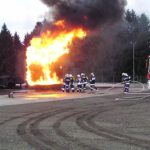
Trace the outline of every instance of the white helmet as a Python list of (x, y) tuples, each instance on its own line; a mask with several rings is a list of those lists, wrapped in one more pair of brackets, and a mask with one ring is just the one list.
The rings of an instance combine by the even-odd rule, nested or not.
[(69, 77), (69, 74), (66, 74), (66, 77)]
[(80, 77), (80, 74), (78, 74), (77, 77)]
[(122, 76), (128, 76), (128, 74), (126, 73), (122, 73)]
[(94, 73), (91, 73), (91, 76), (94, 76)]
[(73, 77), (73, 75), (71, 74), (68, 76)]

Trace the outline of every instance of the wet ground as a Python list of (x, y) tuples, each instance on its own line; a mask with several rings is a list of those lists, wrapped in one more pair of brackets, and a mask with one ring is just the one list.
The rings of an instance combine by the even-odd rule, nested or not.
[(8, 95), (0, 95), (0, 150), (149, 150), (150, 148), (150, 91), (142, 87), (132, 86), (129, 94), (124, 94), (121, 87), (104, 89), (100, 89), (91, 93), (88, 91), (84, 93), (64, 93), (56, 91), (44, 91), (26, 90), (15, 93), (15, 98), (8, 98)]

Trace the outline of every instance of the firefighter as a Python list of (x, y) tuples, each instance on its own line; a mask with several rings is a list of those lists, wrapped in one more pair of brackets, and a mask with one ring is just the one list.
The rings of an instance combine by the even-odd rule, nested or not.
[(94, 73), (91, 73), (90, 82), (90, 89), (91, 91), (96, 90), (97, 90), (97, 87), (95, 85), (96, 81), (96, 77), (95, 77)]
[(77, 81), (76, 79), (77, 83), (77, 92), (81, 92), (82, 90), (82, 80), (80, 75), (78, 73), (77, 77)]
[(61, 89), (64, 93), (65, 89), (65, 80), (67, 75), (66, 74), (63, 80), (63, 87)]
[(148, 69), (147, 80), (148, 78), (148, 89), (150, 89), (150, 69)]
[(69, 74), (66, 74), (64, 80), (64, 84), (62, 89), (63, 93), (64, 91), (69, 92), (70, 92), (70, 78)]
[(70, 76), (70, 87), (72, 92), (75, 92), (74, 79), (73, 75), (71, 73)]
[(86, 90), (87, 80), (88, 82), (88, 77), (83, 73), (81, 73), (81, 77), (82, 85), (83, 90)]
[(124, 93), (129, 92), (130, 83), (131, 81), (131, 77), (126, 73), (122, 73), (122, 80), (124, 84), (124, 92), (126, 92)]

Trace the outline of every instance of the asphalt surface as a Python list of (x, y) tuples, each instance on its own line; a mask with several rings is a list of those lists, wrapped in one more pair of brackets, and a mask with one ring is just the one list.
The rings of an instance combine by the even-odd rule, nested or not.
[[(14, 99), (9, 99), (6, 95), (0, 98), (0, 103), (2, 102), (0, 106), (0, 150), (150, 150), (150, 91), (146, 90), (132, 90), (129, 94), (123, 94), (122, 89), (118, 89), (97, 91), (92, 94), (88, 93), (74, 94), (56, 93), (57, 96), (52, 96), (44, 92), (33, 92), (16, 93)], [(7, 105), (9, 101), (11, 105)], [(7, 103), (3, 102), (7, 101)]]

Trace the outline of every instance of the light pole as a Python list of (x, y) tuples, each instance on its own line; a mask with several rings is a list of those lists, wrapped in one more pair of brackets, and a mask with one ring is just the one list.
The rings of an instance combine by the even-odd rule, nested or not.
[(132, 42), (134, 41), (130, 42), (132, 44), (133, 56), (133, 81), (135, 81), (135, 48), (136, 42)]

